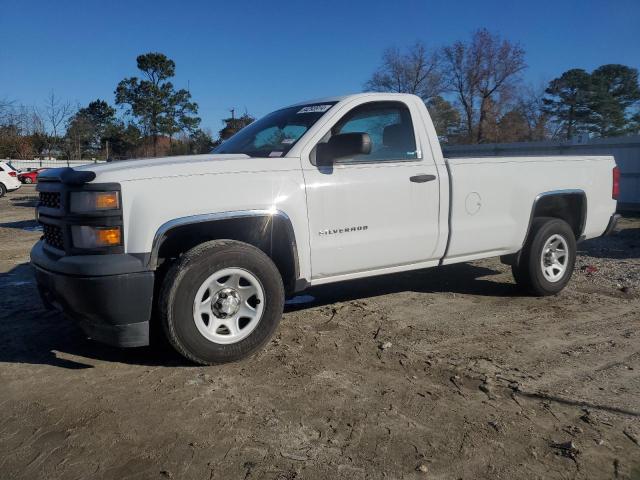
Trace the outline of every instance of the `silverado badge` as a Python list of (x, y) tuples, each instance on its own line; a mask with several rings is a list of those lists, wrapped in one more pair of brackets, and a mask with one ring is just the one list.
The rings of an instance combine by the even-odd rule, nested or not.
[(358, 226), (341, 228), (331, 229), (327, 229), (319, 231), (319, 235), (321, 236), (339, 234), (355, 232), (360, 231), (364, 231), (368, 229), (368, 226)]

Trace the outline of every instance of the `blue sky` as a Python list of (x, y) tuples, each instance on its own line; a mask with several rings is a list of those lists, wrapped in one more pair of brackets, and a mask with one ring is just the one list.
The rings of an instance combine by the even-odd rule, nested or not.
[(365, 81), (378, 64), (382, 51), (389, 46), (405, 46), (421, 40), (435, 47), (468, 37), (471, 32), (482, 26), (524, 46), (529, 67), (524, 75), (527, 81), (538, 86), (574, 66), (590, 70), (604, 63), (621, 63), (640, 68), (640, 0), (524, 1), (471, 0), (427, 1), (402, 0), (384, 1), (181, 1), (72, 1), (0, 0), (0, 97), (26, 104), (42, 104), (51, 90), (64, 99), (85, 104), (98, 97), (113, 102), (114, 87), (123, 77), (136, 75), (135, 56), (148, 51), (162, 51), (177, 63), (176, 87), (189, 88), (199, 105), (204, 127), (216, 132), (231, 106), (259, 116), (281, 106), (306, 99), (361, 91)]

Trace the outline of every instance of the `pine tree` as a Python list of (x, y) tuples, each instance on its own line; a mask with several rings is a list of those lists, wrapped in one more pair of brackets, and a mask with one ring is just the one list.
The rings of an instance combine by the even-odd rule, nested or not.
[(593, 112), (593, 131), (601, 137), (622, 135), (629, 132), (632, 114), (631, 109), (640, 99), (640, 88), (638, 84), (638, 70), (624, 65), (614, 64), (608, 64), (600, 67), (591, 74), (591, 108)]
[(172, 83), (167, 80), (175, 75), (175, 63), (164, 55), (160, 53), (148, 53), (137, 57), (137, 66), (146, 78), (141, 80), (135, 77), (123, 79), (118, 85), (115, 92), (117, 105), (128, 105), (128, 113), (137, 120), (141, 130), (153, 138), (153, 154), (157, 155), (158, 136), (162, 134), (171, 136), (180, 131), (195, 132), (201, 120), (196, 116), (198, 109), (197, 103), (191, 101), (191, 95), (187, 90), (181, 89), (176, 91)]
[(560, 77), (553, 80), (549, 83), (543, 103), (545, 112), (552, 117), (557, 125), (557, 135), (568, 140), (572, 139), (577, 134), (589, 131), (592, 119), (591, 104), (591, 77), (587, 71), (580, 69), (573, 69), (563, 73)]

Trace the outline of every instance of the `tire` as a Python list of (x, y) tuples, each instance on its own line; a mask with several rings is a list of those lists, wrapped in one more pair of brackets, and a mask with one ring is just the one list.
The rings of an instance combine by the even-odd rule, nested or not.
[[(240, 360), (254, 353), (266, 344), (275, 332), (282, 316), (284, 304), (284, 292), (283, 281), (277, 268), (270, 258), (257, 248), (241, 242), (226, 240), (215, 240), (198, 245), (182, 256), (168, 271), (163, 281), (158, 301), (161, 322), (168, 341), (181, 355), (193, 362), (204, 365), (212, 365)], [(241, 316), (248, 311), (249, 317)], [(255, 290), (255, 295), (248, 297)]]
[(25, 177), (24, 182), (26, 184), (32, 184), (33, 182), (33, 180), (29, 177)]
[(4, 184), (0, 183), (0, 198), (5, 196), (7, 190)]
[(512, 272), (517, 284), (525, 290), (536, 296), (545, 296), (557, 294), (566, 286), (570, 279), (575, 265), (576, 255), (576, 241), (574, 232), (566, 222), (556, 218), (544, 217), (534, 219), (530, 233), (523, 248), (518, 264), (512, 267)]

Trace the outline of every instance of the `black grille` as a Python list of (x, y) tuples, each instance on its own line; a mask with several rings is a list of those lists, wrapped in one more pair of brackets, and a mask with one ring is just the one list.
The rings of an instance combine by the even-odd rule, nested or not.
[(43, 237), (46, 243), (57, 249), (64, 250), (64, 243), (62, 230), (59, 226), (47, 224), (43, 224)]
[(41, 206), (54, 209), (60, 209), (60, 192), (39, 192), (39, 202)]

